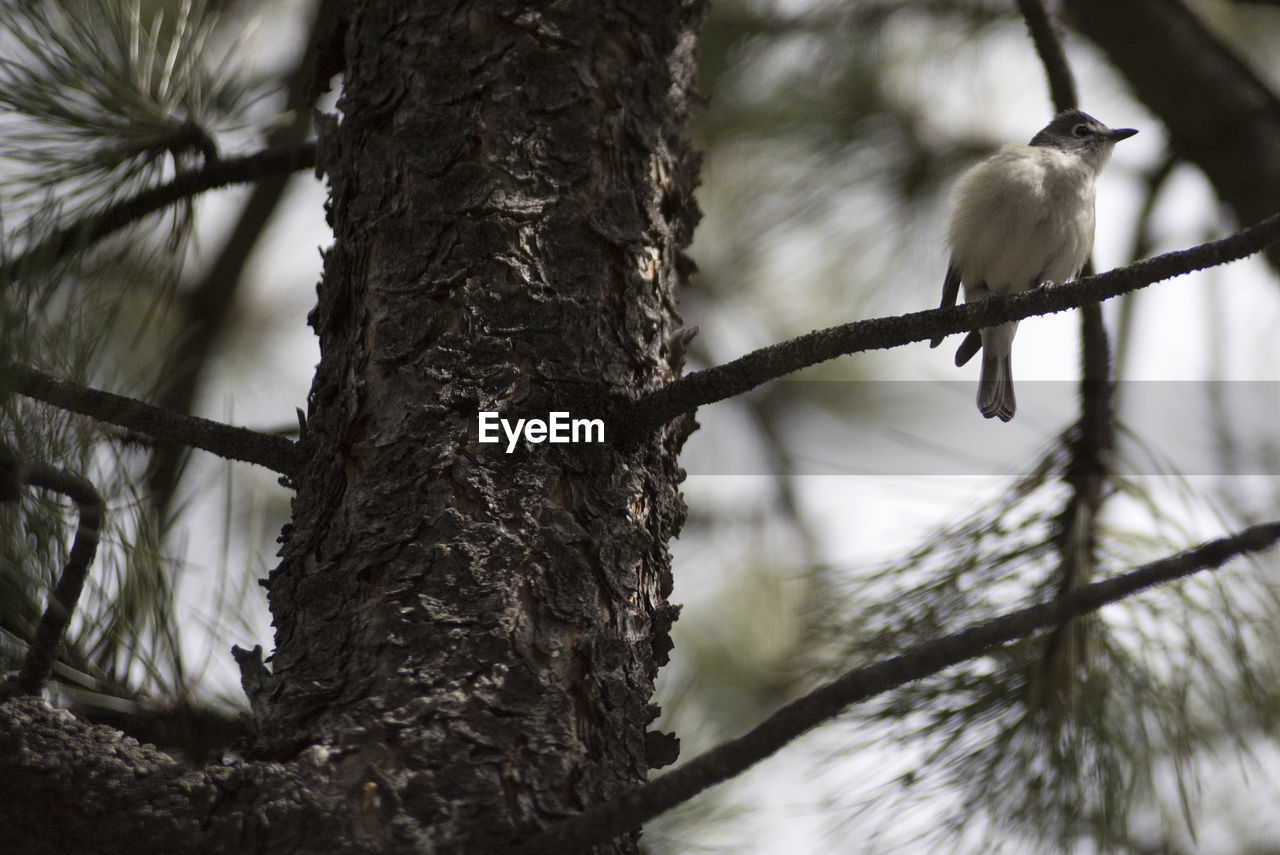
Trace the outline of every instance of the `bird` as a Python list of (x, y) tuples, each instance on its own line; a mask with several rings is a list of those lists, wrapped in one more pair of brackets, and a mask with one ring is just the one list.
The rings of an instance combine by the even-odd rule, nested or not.
[[(1006, 144), (993, 156), (967, 170), (955, 183), (948, 234), (951, 253), (943, 284), (941, 308), (954, 306), (962, 284), (966, 302), (1017, 293), (1052, 283), (1060, 284), (1077, 276), (1090, 258), (1094, 241), (1096, 178), (1108, 161), (1115, 144), (1139, 132), (1131, 128), (1112, 129), (1077, 108), (1060, 112), (1026, 144)], [(983, 416), (1009, 422), (1015, 415), (1016, 405), (1011, 368), (1012, 344), (1018, 323), (1013, 321), (969, 333), (956, 351), (955, 364), (962, 367), (981, 348), (983, 357), (976, 405)], [(945, 337), (936, 337), (929, 345), (936, 348)]]

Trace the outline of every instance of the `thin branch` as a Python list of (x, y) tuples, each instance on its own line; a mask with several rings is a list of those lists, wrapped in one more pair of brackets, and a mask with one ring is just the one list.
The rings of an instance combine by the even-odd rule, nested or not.
[[(1078, 473), (1082, 470), (1097, 471), (1104, 450), (1111, 447), (1112, 404), (1110, 382), (1110, 348), (1099, 304), (1082, 306), (1081, 331), (1082, 356), (1081, 389), (1082, 414), (1079, 424), (1079, 433), (1073, 445), (1073, 452), (1079, 460), (1072, 467)], [(1066, 57), (1056, 23), (1041, 0), (1016, 0), (1045, 70), (1055, 111), (1061, 112), (1078, 106), (1078, 96), (1073, 75)], [(1082, 482), (1069, 478), (1077, 493), (1081, 492)], [(1090, 276), (1094, 271), (1091, 258), (1086, 264), (1085, 273)]]
[(292, 475), (298, 464), (298, 445), (287, 438), (227, 425), (204, 418), (180, 414), (126, 397), (55, 378), (25, 366), (10, 364), (0, 368), (0, 390), (9, 390), (63, 409), (78, 413), (168, 442), (201, 449), (229, 459), (257, 464), (285, 475)]
[(1017, 5), (1026, 23), (1033, 42), (1044, 66), (1050, 87), (1052, 99), (1056, 113), (1078, 106), (1078, 97), (1073, 75), (1067, 62), (1056, 26), (1041, 0), (1017, 0)]
[(1113, 419), (1111, 347), (1099, 303), (1082, 306), (1081, 327), (1081, 374), (1080, 387), (1082, 411), (1079, 425), (1081, 433), (1077, 453), (1082, 452), (1089, 460), (1084, 466), (1093, 468), (1113, 445)]
[(316, 144), (307, 144), (270, 148), (245, 156), (209, 162), (199, 169), (179, 174), (170, 183), (143, 191), (134, 196), (87, 216), (47, 237), (0, 269), (0, 283), (13, 281), (48, 268), (72, 252), (82, 251), (118, 230), (185, 199), (216, 188), (261, 180), (266, 177), (315, 167)]
[[(1061, 599), (1096, 577), (1100, 569), (1097, 551), (1099, 518), (1111, 469), (1111, 451), (1114, 445), (1113, 394), (1110, 370), (1110, 347), (1099, 302), (1081, 307), (1081, 345), (1080, 416), (1069, 435), (1069, 457), (1063, 477), (1071, 492), (1061, 511), (1055, 516), (1053, 538), (1058, 561), (1055, 571), (1057, 597)], [(1076, 650), (1079, 624), (1064, 623), (1055, 627), (1044, 639), (1041, 665), (1046, 693), (1039, 696), (1055, 720), (1061, 715)]]
[(1147, 259), (1065, 284), (955, 306), (854, 322), (814, 332), (751, 352), (728, 363), (687, 375), (639, 398), (614, 404), (612, 416), (613, 435), (626, 439), (637, 437), (703, 405), (735, 397), (767, 381), (843, 355), (898, 346), (1039, 315), (1055, 313), (1118, 296), (1165, 279), (1245, 258), (1280, 240), (1280, 214), (1276, 214), (1229, 237)]
[[(249, 260), (278, 211), (293, 176), (287, 171), (259, 180), (244, 202), (234, 226), (213, 263), (194, 286), (178, 293), (178, 330), (159, 376), (166, 379), (158, 391), (157, 405), (176, 413), (189, 414), (205, 376), (206, 369), (231, 319)], [(271, 148), (286, 150), (301, 144), (311, 131), (314, 102), (310, 91), (320, 44), (326, 40), (339, 6), (334, 0), (316, 4), (306, 47), (301, 51), (293, 69), (284, 76), (286, 98), (283, 111), (294, 119), (274, 130), (267, 139)], [(186, 457), (184, 448), (168, 446), (157, 448), (147, 472), (148, 495), (157, 519), (166, 520)]]
[(1280, 521), (1259, 525), (1076, 590), (1065, 597), (1022, 609), (914, 648), (902, 654), (847, 673), (780, 709), (745, 735), (726, 742), (622, 796), (551, 827), (514, 850), (522, 855), (583, 851), (633, 829), (712, 786), (736, 776), (812, 728), (832, 718), (851, 705), (981, 655), (998, 646), (1083, 615), (1150, 587), (1220, 566), (1238, 555), (1266, 550), (1280, 540)]
[[(1074, 31), (1092, 40), (1107, 56), (1113, 68), (1125, 77), (1136, 98), (1164, 123), (1170, 146), (1181, 158), (1198, 166), (1211, 182), (1219, 199), (1231, 206), (1239, 222), (1253, 222), (1270, 214), (1280, 193), (1280, 100), (1272, 83), (1227, 40), (1197, 11), (1201, 5), (1183, 0), (1058, 0), (1056, 5), (1071, 22)], [(1280, 245), (1268, 250), (1268, 263), (1280, 271)]]
[(38, 695), (50, 675), (60, 642), (76, 606), (96, 550), (105, 513), (105, 504), (94, 486), (86, 479), (45, 464), (20, 462), (8, 448), (0, 447), (0, 494), (0, 500), (17, 499), (13, 488), (18, 484), (50, 490), (66, 495), (76, 503), (79, 517), (75, 538), (66, 564), (52, 593), (29, 647), (15, 684), (20, 693)]
[[(1080, 319), (1081, 354), (1080, 415), (1072, 433), (1065, 479), (1071, 488), (1071, 496), (1055, 519), (1054, 537), (1058, 556), (1057, 597), (1062, 598), (1094, 577), (1097, 566), (1096, 546), (1097, 522), (1109, 469), (1109, 451), (1113, 446), (1113, 400), (1110, 346), (1100, 302), (1081, 306)], [(1079, 106), (1075, 82), (1054, 20), (1041, 0), (1016, 0), (1047, 76), (1055, 113)], [(1045, 685), (1052, 687), (1051, 710), (1059, 710), (1061, 677), (1070, 667), (1072, 646), (1070, 636), (1076, 626), (1066, 622), (1054, 628), (1044, 641), (1043, 668), (1047, 671)], [(1093, 260), (1088, 259), (1084, 271), (1087, 276), (1094, 272)]]

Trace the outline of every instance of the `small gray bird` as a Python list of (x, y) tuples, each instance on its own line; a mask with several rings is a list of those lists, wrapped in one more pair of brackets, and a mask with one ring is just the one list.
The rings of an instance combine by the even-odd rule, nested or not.
[[(955, 186), (949, 234), (951, 257), (943, 285), (942, 308), (954, 305), (963, 282), (966, 302), (1025, 291), (1049, 283), (1063, 283), (1079, 274), (1092, 252), (1095, 224), (1095, 180), (1110, 156), (1115, 143), (1138, 133), (1133, 129), (1110, 129), (1089, 115), (1074, 109), (1062, 112), (1033, 137), (1029, 145), (1011, 144), (962, 175)], [(1009, 422), (1017, 411), (1011, 372), (1011, 350), (1017, 321), (969, 333), (956, 352), (955, 365), (962, 366), (981, 348), (983, 353), (977, 404), (983, 416)], [(939, 346), (943, 338), (933, 339), (931, 347)]]

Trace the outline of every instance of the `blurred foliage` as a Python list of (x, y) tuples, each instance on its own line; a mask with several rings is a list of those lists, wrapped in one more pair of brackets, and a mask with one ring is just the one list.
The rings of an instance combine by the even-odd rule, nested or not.
[[(2, 264), (50, 233), (87, 220), (107, 206), (219, 157), (219, 135), (242, 128), (249, 108), (274, 86), (270, 81), (250, 81), (242, 25), (227, 26), (206, 0), (38, 0), (0, 4), (0, 227), (4, 230)], [(49, 463), (87, 477), (107, 500), (106, 529), (49, 690), (56, 700), (89, 717), (127, 728), (172, 716), (173, 711), (202, 705), (201, 726), (216, 731), (215, 721), (232, 721), (242, 698), (220, 697), (204, 685), (211, 640), (220, 650), (249, 636), (242, 608), (259, 565), (232, 572), (225, 552), (217, 594), (202, 615), (180, 614), (178, 590), (186, 580), (185, 545), (175, 519), (158, 520), (142, 487), (152, 444), (146, 438), (18, 396), (0, 395), (0, 440), (23, 458)], [(172, 345), (174, 298), (194, 256), (187, 251), (197, 205), (190, 199), (167, 213), (167, 228), (140, 223), (87, 252), (78, 251), (0, 285), (0, 366), (13, 360), (51, 374), (146, 399), (162, 382), (163, 356)], [(0, 669), (15, 669), (64, 562), (77, 524), (74, 512), (61, 498), (31, 489), (21, 502), (0, 507)], [(264, 508), (245, 501), (244, 513), (257, 512), (244, 530), (263, 540)], [(233, 516), (224, 518), (223, 544), (231, 542)]]
[[(984, 852), (1019, 845), (1070, 851), (1083, 838), (1110, 850), (1129, 843), (1132, 811), (1154, 799), (1156, 775), (1174, 771), (1189, 823), (1198, 755), (1237, 740), (1241, 749), (1259, 733), (1272, 733), (1280, 723), (1280, 676), (1274, 663), (1280, 591), (1264, 571), (1266, 557), (1145, 593), (1090, 616), (887, 694), (853, 710), (850, 719), (859, 724), (850, 755), (892, 739), (905, 747), (894, 775), (902, 786), (891, 798), (906, 804), (946, 789), (959, 794), (944, 821), (932, 823), (922, 836), (935, 846), (959, 836), (976, 815), (991, 815), (1001, 836), (983, 841)], [(842, 639), (828, 661), (833, 672), (889, 656), (1016, 608), (1053, 599), (1062, 570), (1060, 511), (1069, 457), (1065, 438), (1046, 455), (1040, 468), (992, 505), (935, 534), (917, 550), (867, 576), (846, 579), (845, 595), (831, 600), (817, 632), (819, 639)], [(1199, 537), (1176, 522), (1165, 495), (1157, 505), (1142, 478), (1110, 478), (1103, 509), (1101, 572), (1116, 573), (1178, 551)], [(1171, 472), (1163, 482), (1183, 485), (1183, 499), (1195, 506), (1203, 501)]]
[(236, 44), (215, 53), (213, 45), (218, 20), (204, 0), (170, 3), (145, 18), (140, 1), (38, 0), (0, 5), (0, 33), (6, 48), (0, 60), (0, 106), (5, 113), (0, 135), (5, 178), (0, 185), (8, 207), (56, 199), (61, 217), (71, 218), (152, 185), (165, 176), (219, 156), (214, 132), (239, 120), (253, 93), (246, 86), (235, 65)]
[[(1144, 596), (878, 700), (787, 751), (823, 770), (799, 782), (754, 772), (699, 798), (709, 802), (695, 818), (664, 817), (649, 826), (648, 851), (770, 852), (784, 836), (761, 835), (792, 803), (813, 803), (811, 822), (828, 830), (820, 851), (1171, 851), (1206, 819), (1198, 797), (1207, 760), (1231, 748), (1248, 756), (1274, 725), (1277, 597), (1264, 558)], [(699, 201), (705, 213), (691, 252), (701, 270), (681, 312), (702, 330), (689, 349), (697, 368), (818, 327), (935, 306), (945, 254), (940, 241), (947, 188), (959, 171), (1010, 139), (1008, 128), (1038, 126), (997, 96), (1015, 94), (1036, 109), (1049, 109), (1043, 76), (1014, 4), (1005, 2), (726, 2), (713, 3), (701, 40), (701, 87), (708, 100), (692, 131), (705, 153)], [(1069, 497), (1065, 435), (1036, 462), (992, 460), (990, 472), (1031, 469), (990, 504), (955, 486), (969, 507), (962, 522), (926, 533), (922, 546), (872, 568), (832, 562), (835, 551), (876, 554), (884, 537), (857, 516), (884, 481), (840, 479), (851, 496), (840, 530), (818, 528), (814, 509), (841, 494), (827, 480), (796, 475), (805, 458), (890, 431), (966, 456), (972, 449), (944, 447), (947, 432), (891, 423), (848, 382), (837, 395), (785, 380), (699, 415), (729, 425), (708, 449), (691, 439), (685, 465), (728, 475), (689, 481), (690, 518), (676, 548), (676, 599), (684, 603), (672, 664), (659, 678), (664, 728), (682, 736), (682, 760), (746, 729), (821, 678), (1057, 592), (1064, 555), (1060, 515)], [(1223, 421), (1223, 478), (1181, 480), (1176, 461), (1154, 460), (1138, 436), (1117, 449), (1088, 559), (1096, 576), (1128, 569), (1254, 519), (1275, 517), (1275, 481), (1231, 479), (1228, 456), (1270, 441)], [(1141, 253), (1168, 250), (1170, 223), (1177, 222), (1175, 242), (1221, 224), (1181, 206), (1166, 184), (1173, 159), (1158, 152), (1133, 232)], [(921, 378), (907, 351), (840, 360), (803, 372), (804, 379)], [(1121, 88), (1086, 45), (1069, 37), (1067, 49), (1086, 98)], [(1122, 347), (1139, 335), (1146, 302), (1136, 300), (1122, 323)], [(901, 478), (923, 520), (936, 486)], [(1246, 34), (1256, 46), (1274, 43), (1276, 16), (1249, 11), (1267, 27)], [(1134, 817), (1162, 815), (1160, 834), (1139, 833)], [(774, 809), (770, 819), (748, 820), (761, 802)], [(1230, 17), (1236, 4), (1212, 2), (1215, 14)]]

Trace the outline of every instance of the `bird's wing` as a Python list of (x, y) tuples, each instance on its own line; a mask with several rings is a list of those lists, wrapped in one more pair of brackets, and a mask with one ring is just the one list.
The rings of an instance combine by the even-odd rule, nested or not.
[[(949, 308), (955, 305), (957, 301), (961, 282), (961, 277), (959, 269), (955, 264), (953, 259), (949, 264), (944, 281), (940, 308)], [(935, 348), (942, 342), (945, 336), (941, 336), (931, 340), (930, 347)]]

